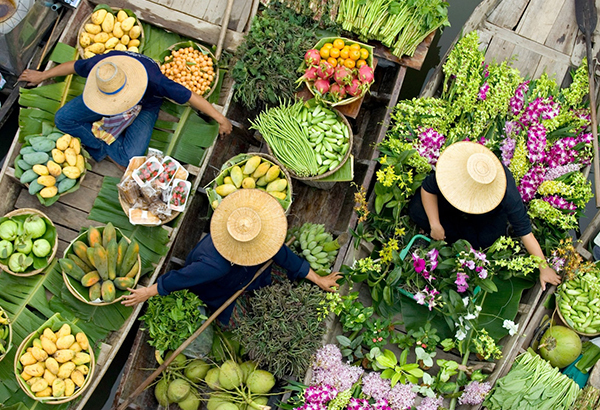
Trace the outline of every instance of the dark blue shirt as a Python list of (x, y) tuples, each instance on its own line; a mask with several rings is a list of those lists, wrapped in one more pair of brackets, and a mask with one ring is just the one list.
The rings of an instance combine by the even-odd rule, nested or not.
[(83, 60), (77, 60), (74, 65), (75, 70), (78, 75), (87, 78), (93, 67), (100, 61), (109, 56), (122, 55), (127, 55), (136, 59), (142, 63), (146, 70), (148, 77), (148, 85), (145, 93), (140, 102), (143, 108), (148, 109), (159, 107), (162, 103), (162, 98), (166, 97), (174, 101), (179, 104), (185, 104), (191, 97), (191, 91), (183, 86), (169, 79), (163, 75), (157, 63), (150, 58), (141, 54), (123, 51), (114, 50), (107, 54), (97, 55), (91, 58)]
[[(217, 309), (238, 290), (242, 288), (251, 280), (262, 265), (246, 267), (232, 264), (218, 253), (209, 234), (204, 237), (190, 253), (186, 259), (184, 267), (178, 270), (171, 270), (158, 278), (157, 283), (159, 295), (166, 295), (177, 290), (188, 289), (193, 292), (213, 311)], [(290, 280), (300, 279), (306, 277), (310, 268), (309, 263), (292, 252), (290, 248), (284, 245), (272, 259), (274, 263), (287, 270), (287, 275)], [(246, 290), (255, 290), (271, 284), (271, 267), (268, 267)], [(224, 325), (228, 323), (235, 304), (233, 303), (219, 315), (219, 319)]]

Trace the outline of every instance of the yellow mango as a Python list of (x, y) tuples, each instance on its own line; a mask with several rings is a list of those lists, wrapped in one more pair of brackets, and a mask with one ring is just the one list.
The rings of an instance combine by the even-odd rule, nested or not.
[(81, 143), (79, 139), (80, 138), (72, 138), (69, 144), (69, 148), (73, 149), (77, 155), (80, 154), (81, 150)]
[(255, 188), (256, 184), (254, 179), (250, 177), (246, 177), (242, 182), (242, 188), (249, 189), (251, 189)]
[(115, 47), (114, 49), (120, 51), (127, 51), (127, 47), (124, 45), (120, 43), (118, 43)]
[(283, 179), (277, 179), (269, 183), (266, 188), (267, 192), (271, 192), (282, 191), (287, 187), (287, 180), (282, 178)]
[(73, 363), (77, 366), (86, 364), (90, 362), (90, 355), (86, 353), (82, 352), (78, 352), (72, 360), (72, 364)]
[(141, 27), (138, 25), (136, 25), (132, 27), (129, 32), (129, 35), (131, 39), (137, 39), (140, 37), (141, 33)]
[(107, 32), (100, 32), (94, 36), (94, 43), (106, 43), (109, 39), (110, 38)]
[(103, 9), (99, 9), (92, 14), (91, 19), (91, 20), (93, 24), (101, 25), (103, 22), (108, 13), (107, 10)]
[(79, 344), (78, 342), (74, 342), (69, 348), (69, 350), (71, 350), (77, 353), (77, 352), (81, 352), (83, 350)]
[(76, 339), (79, 344), (83, 350), (88, 350), (89, 348), (89, 342), (87, 336), (82, 332), (80, 332), (76, 334)]
[(216, 193), (222, 197), (225, 197), (238, 189), (236, 187), (235, 185), (228, 184), (224, 184), (215, 188)]
[(85, 381), (85, 377), (80, 371), (76, 370), (72, 372), (70, 378), (78, 387), (82, 387)]
[(76, 367), (76, 370), (80, 371), (83, 375), (87, 375), (89, 372), (89, 367), (86, 365), (80, 365)]
[(52, 357), (48, 357), (45, 362), (46, 369), (48, 370), (55, 375), (58, 374), (60, 366), (58, 362)]
[(139, 40), (135, 39), (130, 39), (129, 43), (128, 44), (128, 48), (130, 48), (134, 47), (139, 48), (140, 42)]
[(94, 57), (96, 54), (88, 50), (85, 50), (84, 53), (84, 59), (86, 59)]
[(270, 194), (274, 197), (283, 200), (285, 200), (287, 196), (286, 193), (278, 191), (272, 191), (268, 193)]
[(243, 173), (240, 167), (236, 165), (232, 167), (230, 172), (230, 176), (236, 188), (240, 188), (243, 180)]
[(39, 347), (41, 349), (43, 348), (41, 344), (41, 342), (39, 338), (35, 338), (33, 341), (33, 347)]
[(45, 165), (37, 164), (32, 167), (32, 168), (35, 173), (41, 176), (45, 176), (49, 175), (49, 171), (48, 169)]
[(252, 175), (253, 178), (258, 179), (266, 174), (269, 169), (271, 165), (267, 162), (262, 162), (256, 169)]
[(102, 29), (100, 25), (91, 23), (87, 23), (89, 24), (85, 24), (84, 29), (88, 34), (95, 35), (101, 32)]
[[(62, 151), (66, 150), (68, 148), (72, 138), (73, 137), (69, 134), (65, 134), (56, 141), (56, 148)], [(59, 161), (55, 161), (59, 163), (61, 162)]]
[(70, 361), (74, 358), (75, 354), (76, 353), (68, 349), (61, 349), (63, 350), (58, 350), (54, 355), (54, 357), (57, 361), (59, 363), (65, 363)]
[(69, 397), (73, 395), (75, 389), (75, 385), (73, 381), (69, 378), (64, 380), (65, 384), (65, 389), (64, 396)]
[(121, 27), (124, 32), (127, 32), (132, 29), (136, 21), (134, 17), (129, 17), (127, 18), (121, 22)]
[(45, 328), (42, 334), (42, 336), (48, 339), (54, 343), (58, 340), (58, 338), (56, 334), (50, 329), (52, 328)]
[(49, 385), (47, 388), (39, 392), (35, 393), (35, 396), (38, 397), (50, 397), (52, 394), (52, 389)]
[(269, 168), (269, 169), (265, 175), (265, 181), (268, 183), (273, 181), (279, 177), (280, 173), (280, 168), (278, 165), (274, 165)]
[(123, 10), (119, 10), (116, 18), (119, 23), (124, 21), (125, 19), (129, 18), (128, 14)]
[(40, 377), (43, 376), (45, 369), (40, 362), (30, 365), (24, 367), (24, 371), (32, 376), (36, 377)]
[(121, 37), (120, 41), (122, 45), (128, 46), (129, 40), (130, 42), (130, 37), (126, 34), (125, 34)]
[(42, 198), (51, 198), (58, 194), (58, 187), (56, 186), (50, 186), (42, 189), (39, 193)]
[(76, 166), (79, 170), (81, 174), (82, 173), (85, 171), (85, 161), (84, 157), (80, 154), (77, 155), (77, 161)]
[(55, 177), (59, 176), (61, 174), (62, 170), (61, 166), (52, 160), (49, 160), (46, 165), (50, 175), (51, 175)]
[(228, 176), (224, 178), (224, 182), (222, 183), (226, 184), (229, 184), (234, 185), (233, 181), (230, 176)]
[(110, 38), (105, 44), (106, 49), (108, 49), (104, 52), (107, 52), (114, 48), (118, 43), (119, 45), (119, 39), (116, 37), (112, 37), (114, 38)]
[(85, 32), (83, 32), (80, 34), (79, 43), (83, 48), (90, 46), (92, 43), (92, 39), (89, 33)]
[(31, 377), (30, 379), (25, 382), (30, 386), (31, 386), (36, 383), (43, 378), (41, 377)]
[(32, 376), (27, 373), (23, 371), (20, 375), (26, 382), (30, 380), (30, 379), (34, 377)]
[(73, 362), (69, 361), (60, 366), (60, 368), (57, 374), (57, 377), (60, 378), (64, 379), (69, 378), (73, 371), (75, 370), (76, 366)]
[(66, 323), (62, 325), (60, 329), (56, 332), (57, 340), (64, 336), (73, 334), (72, 333), (71, 328), (69, 324)]
[(65, 380), (59, 379), (58, 378), (53, 381), (52, 386), (52, 396), (56, 398), (61, 397), (64, 395), (66, 389), (66, 385), (64, 381)]
[(127, 51), (135, 53), (139, 53), (139, 51), (138, 47), (134, 47), (132, 46), (127, 48)]
[(41, 392), (42, 391), (48, 388), (48, 383), (45, 379), (41, 379), (31, 386), (31, 391), (35, 393)]
[(62, 171), (65, 175), (66, 176), (71, 179), (77, 179), (81, 174), (81, 172), (79, 168), (72, 166), (66, 166)]
[(77, 154), (73, 148), (67, 148), (65, 151), (65, 156), (66, 160), (70, 167), (71, 166), (76, 166), (77, 160)]
[(121, 27), (121, 23), (120, 22), (116, 22), (114, 25), (113, 32), (112, 32), (115, 37), (119, 39), (125, 34), (122, 29)]
[(37, 182), (41, 185), (45, 186), (46, 187), (50, 187), (55, 185), (56, 181), (55, 177), (48, 175), (43, 175), (37, 178)]
[(104, 20), (101, 25), (102, 26), (102, 30), (107, 33), (111, 33), (112, 32), (114, 27), (115, 17), (112, 13), (107, 13), (107, 14)]
[(19, 359), (22, 365), (25, 366), (35, 364), (37, 361), (31, 352), (26, 352), (26, 353), (22, 355)]
[(42, 348), (35, 346), (32, 349), (31, 353), (36, 360), (37, 361), (44, 361), (48, 358), (48, 354)]
[(72, 334), (68, 334), (68, 335), (63, 336), (58, 339), (56, 344), (58, 349), (69, 349), (71, 345), (75, 342), (75, 338)]
[(249, 175), (253, 173), (260, 164), (262, 159), (261, 158), (261, 157), (256, 155), (256, 156), (251, 157), (250, 159), (246, 161), (243, 171), (243, 173)]
[(93, 44), (87, 48), (87, 51), (89, 51), (95, 54), (102, 54), (105, 50), (105, 45), (102, 43), (95, 43)]
[[(55, 353), (57, 349), (56, 345), (54, 342), (44, 335), (44, 336), (41, 337), (41, 341), (42, 347), (46, 352), (49, 356)], [(56, 337), (55, 340), (57, 340)]]
[(58, 377), (47, 369), (45, 369), (43, 377), (43, 379), (47, 381), (49, 385), (51, 385), (53, 381)]
[(264, 175), (257, 180), (256, 181), (256, 186), (261, 187), (262, 187), (266, 186), (268, 182), (266, 180), (266, 175), (265, 177)]

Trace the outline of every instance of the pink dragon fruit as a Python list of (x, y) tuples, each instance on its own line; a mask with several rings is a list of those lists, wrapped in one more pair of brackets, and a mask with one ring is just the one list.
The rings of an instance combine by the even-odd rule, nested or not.
[(317, 78), (317, 67), (313, 66), (307, 68), (304, 74), (298, 81), (315, 81)]
[(321, 59), (321, 57), (319, 51), (315, 49), (309, 49), (305, 54), (304, 60), (307, 66), (316, 66), (320, 63)]
[(334, 81), (340, 85), (348, 85), (351, 83), (352, 79), (352, 71), (346, 67), (344, 66), (336, 66), (334, 74)]
[(346, 89), (338, 84), (337, 83), (333, 83), (330, 87), (329, 91), (332, 96), (338, 101), (342, 100), (346, 95)]
[(363, 85), (357, 78), (353, 78), (355, 79), (352, 79), (351, 84), (350, 84), (345, 87), (345, 91), (351, 96), (355, 96), (360, 95), (363, 91)]
[(329, 91), (330, 87), (329, 81), (324, 79), (319, 79), (315, 81), (314, 86), (317, 92), (321, 94), (325, 94)]
[(358, 71), (358, 77), (362, 83), (366, 84), (370, 84), (374, 82), (374, 73), (373, 69), (369, 66), (367, 65), (363, 65)]
[(321, 62), (317, 68), (316, 73), (316, 75), (320, 78), (324, 79), (328, 79), (334, 74), (334, 70), (333, 66), (326, 61), (321, 61)]

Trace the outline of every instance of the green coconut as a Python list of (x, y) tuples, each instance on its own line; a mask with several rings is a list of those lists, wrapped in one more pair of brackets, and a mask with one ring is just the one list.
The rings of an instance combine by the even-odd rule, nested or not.
[(236, 404), (229, 402), (224, 402), (220, 404), (215, 410), (239, 410), (239, 408)]
[(241, 369), (243, 374), (242, 381), (245, 384), (248, 378), (248, 377), (257, 367), (256, 363), (255, 363), (251, 361), (246, 361), (239, 365), (240, 369)]
[(183, 410), (196, 410), (199, 408), (200, 402), (200, 398), (198, 397), (194, 394), (189, 394), (186, 398), (178, 403), (178, 406)]
[(168, 408), (169, 404), (169, 401), (167, 393), (169, 383), (168, 383), (167, 379), (163, 378), (156, 384), (154, 392), (155, 396), (157, 400), (160, 405), (166, 408)]
[(259, 394), (266, 394), (272, 389), (275, 384), (275, 380), (274, 376), (270, 372), (263, 370), (257, 369), (250, 374), (246, 382), (247, 387), (252, 393)]
[(190, 380), (195, 383), (201, 381), (206, 375), (211, 366), (211, 365), (199, 359), (195, 359), (186, 365), (184, 371), (184, 375)]
[(241, 385), (243, 377), (243, 373), (239, 365), (235, 361), (231, 360), (227, 360), (220, 367), (219, 380), (220, 386), (227, 390), (231, 390)]
[(552, 326), (545, 332), (540, 341), (539, 350), (541, 357), (548, 361), (553, 366), (559, 368), (563, 368), (574, 362), (582, 351), (582, 345), (580, 337), (572, 330), (563, 326)]
[(204, 379), (209, 388), (213, 390), (218, 390), (221, 386), (219, 382), (219, 377), (220, 369), (218, 368), (211, 368), (213, 369), (209, 369)]
[[(169, 365), (169, 368), (179, 368), (185, 366), (185, 364), (187, 360), (186, 356), (183, 354), (178, 354)], [(174, 352), (172, 351), (168, 351), (165, 357), (165, 361), (169, 359), (170, 357)]]
[(253, 399), (253, 402), (259, 405), (265, 406), (268, 404), (269, 398), (265, 396), (260, 396)]
[(167, 395), (170, 402), (178, 403), (183, 400), (187, 398), (191, 391), (190, 384), (186, 381), (182, 379), (174, 379), (169, 385), (167, 391)]
[(232, 398), (232, 396), (226, 393), (222, 392), (218, 392), (216, 393), (212, 393), (206, 405), (207, 409), (208, 410), (216, 410), (219, 405), (225, 402), (231, 402)]

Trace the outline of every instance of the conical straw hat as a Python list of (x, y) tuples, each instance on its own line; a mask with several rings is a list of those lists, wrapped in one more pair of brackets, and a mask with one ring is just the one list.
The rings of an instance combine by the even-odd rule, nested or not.
[(472, 214), (481, 214), (491, 211), (499, 205), (506, 193), (506, 175), (500, 161), (489, 149), (482, 145), (474, 142), (463, 141), (451, 145), (444, 150), (439, 159), (436, 166), (436, 180), (442, 194), (452, 206), (464, 212)]
[(251, 266), (258, 265), (272, 258), (280, 249), (284, 243), (287, 232), (287, 220), (283, 209), (279, 202), (268, 193), (255, 189), (240, 189), (227, 196), (217, 207), (212, 218), (210, 229), (213, 242), (218, 252), (225, 258), (235, 264), (243, 266)]

